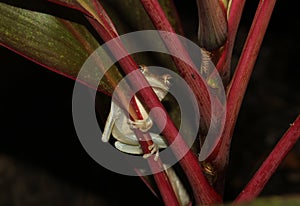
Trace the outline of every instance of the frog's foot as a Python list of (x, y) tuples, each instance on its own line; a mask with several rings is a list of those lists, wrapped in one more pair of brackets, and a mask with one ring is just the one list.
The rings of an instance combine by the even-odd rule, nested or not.
[(150, 151), (150, 153), (145, 154), (144, 153), (143, 158), (147, 159), (148, 158), (152, 155), (155, 154), (154, 160), (157, 161), (159, 156), (159, 148), (157, 144), (153, 143), (152, 145), (148, 146), (148, 148)]
[[(119, 150), (126, 153), (133, 154), (143, 154), (143, 150), (142, 150), (140, 145), (130, 145), (122, 143), (123, 142), (116, 141), (115, 143), (115, 147)], [(148, 146), (148, 148), (150, 151), (150, 153), (144, 154), (143, 157), (144, 158), (146, 159), (150, 157), (150, 156), (155, 154), (154, 160), (157, 161), (159, 156), (159, 148), (157, 144), (153, 143), (152, 145)]]
[(119, 150), (126, 153), (133, 154), (143, 154), (143, 152), (140, 146), (141, 145), (132, 145), (121, 143), (123, 142), (116, 141), (115, 143), (115, 147)]
[(138, 129), (143, 132), (147, 132), (152, 126), (153, 124), (152, 120), (148, 117), (147, 119), (139, 120), (131, 121), (133, 120), (128, 120), (128, 123), (131, 129)]

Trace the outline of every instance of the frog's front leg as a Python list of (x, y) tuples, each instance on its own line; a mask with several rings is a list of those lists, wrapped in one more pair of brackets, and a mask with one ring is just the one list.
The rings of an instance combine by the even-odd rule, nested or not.
[[(114, 138), (119, 140), (115, 142), (115, 147), (119, 150), (126, 153), (135, 154), (142, 154), (144, 153), (141, 148), (139, 144), (138, 139), (133, 132), (133, 128), (141, 130), (143, 132), (147, 131), (152, 127), (153, 123), (143, 107), (141, 105), (139, 108), (141, 111), (144, 118), (143, 120), (131, 120), (127, 117), (122, 109), (113, 101), (112, 101), (109, 115), (108, 115), (107, 119), (102, 136), (102, 142), (108, 142), (110, 138), (111, 134), (112, 134)], [(155, 154), (154, 160), (157, 160), (159, 156), (159, 148), (163, 148), (167, 147), (167, 146), (163, 138), (159, 134), (149, 133), (153, 140), (153, 144), (148, 147), (150, 153), (144, 154), (143, 157), (147, 158), (154, 154)], [(138, 105), (142, 104), (136, 98)]]
[[(146, 132), (152, 127), (153, 123), (149, 116), (148, 112), (145, 109), (139, 100), (134, 96), (138, 107), (142, 116), (141, 120), (130, 120), (123, 110), (114, 102), (112, 101), (110, 112), (104, 130), (102, 137), (102, 141), (108, 142), (111, 134), (117, 140), (115, 145), (117, 149), (127, 153), (136, 154), (144, 154), (139, 144), (138, 138), (136, 137), (134, 131), (131, 129), (138, 129), (143, 132)], [(150, 72), (146, 66), (141, 66), (141, 70), (144, 75), (157, 96), (161, 100), (165, 97), (168, 92), (170, 84), (169, 79), (172, 77), (169, 75), (165, 75), (159, 76), (154, 74)], [(157, 160), (159, 148), (163, 148), (167, 147), (166, 143), (165, 143), (163, 138), (157, 134), (150, 133), (153, 141), (153, 145), (149, 146), (150, 153), (144, 155), (145, 159), (155, 153)], [(157, 136), (157, 142), (152, 136)]]
[(148, 117), (148, 118), (141, 120), (134, 120), (134, 121), (129, 119), (128, 121), (128, 125), (129, 124), (131, 129), (138, 129), (143, 132), (147, 132), (153, 125), (153, 124), (152, 120)]

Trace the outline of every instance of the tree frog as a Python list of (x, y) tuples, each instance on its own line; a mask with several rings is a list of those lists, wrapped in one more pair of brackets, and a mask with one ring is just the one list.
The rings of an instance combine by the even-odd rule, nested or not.
[[(122, 110), (112, 99), (111, 105), (110, 112), (107, 119), (102, 136), (102, 142), (108, 142), (111, 134), (117, 140), (115, 143), (115, 147), (119, 150), (126, 153), (135, 154), (143, 154), (143, 152), (139, 144), (138, 139), (135, 134), (132, 128), (136, 128), (141, 130), (142, 132), (146, 132), (152, 127), (153, 123), (151, 119), (143, 106), (136, 96), (134, 96), (136, 102), (143, 117), (143, 120), (133, 121), (129, 119), (124, 110)], [(142, 65), (140, 67), (141, 71), (158, 97), (160, 101), (165, 97), (169, 90), (170, 85), (170, 81), (171, 75), (165, 74), (160, 76), (152, 73), (146, 66)], [(171, 167), (167, 167), (164, 163), (163, 165), (167, 168), (166, 171), (177, 197), (181, 205), (187, 205), (191, 202), (188, 194), (179, 178), (175, 172)], [(159, 155), (158, 150), (161, 148), (166, 148), (167, 146), (164, 138), (158, 134), (150, 132), (151, 138), (152, 136), (153, 145), (149, 146), (150, 153), (142, 155), (145, 158), (147, 158), (155, 153), (154, 159), (157, 160)]]
[[(111, 134), (117, 140), (115, 143), (115, 147), (119, 150), (126, 153), (135, 154), (144, 154), (140, 146), (137, 138), (132, 128), (136, 128), (141, 130), (142, 132), (146, 132), (152, 127), (153, 123), (151, 119), (143, 106), (136, 96), (134, 96), (140, 111), (143, 117), (143, 120), (131, 121), (133, 120), (128, 119), (128, 115), (112, 100), (111, 105), (110, 112), (107, 119), (102, 136), (102, 142), (108, 142)], [(160, 101), (165, 97), (168, 92), (170, 85), (170, 81), (171, 76), (167, 74), (161, 75), (157, 75), (149, 71), (147, 67), (141, 64), (140, 69), (141, 71), (158, 97)], [(163, 137), (158, 134), (153, 133), (149, 132), (152, 138), (154, 144), (148, 147), (151, 153), (142, 155), (145, 159), (155, 153), (155, 159), (159, 158), (158, 157), (158, 150), (161, 148), (166, 148), (167, 145)]]

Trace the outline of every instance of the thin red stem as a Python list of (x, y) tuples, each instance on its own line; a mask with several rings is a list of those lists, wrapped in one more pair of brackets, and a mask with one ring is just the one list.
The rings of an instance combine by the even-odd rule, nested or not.
[[(175, 155), (181, 158), (183, 153), (184, 152), (188, 151), (186, 155), (180, 161), (181, 166), (185, 171), (194, 191), (194, 196), (198, 203), (211, 204), (221, 202), (221, 198), (209, 184), (202, 172), (196, 156), (187, 146), (182, 137), (178, 132), (176, 127), (155, 94), (145, 78), (140, 72), (136, 72), (129, 78), (132, 88), (145, 88), (136, 93), (148, 111), (152, 108), (156, 107), (160, 108), (163, 112), (153, 112), (153, 119), (163, 132), (163, 134), (170, 145), (176, 138), (179, 143), (172, 148)], [(115, 38), (115, 45), (111, 51), (116, 57), (120, 52), (128, 55), (119, 61), (119, 62), (125, 73), (128, 74), (138, 69), (138, 65), (134, 61), (125, 49), (123, 45), (119, 40), (115, 29), (107, 14), (100, 13), (106, 11), (102, 8), (100, 9), (96, 6), (102, 7), (98, 1), (92, 1), (96, 8), (91, 8), (99, 12), (96, 17), (88, 11), (84, 11), (86, 17), (105, 42)], [(72, 3), (70, 7), (82, 11), (85, 5), (83, 7), (78, 4), (78, 7)], [(61, 2), (58, 0), (52, 0), (52, 2)], [(68, 7), (65, 1), (63, 5)], [(163, 126), (166, 122), (166, 125), (163, 129)]]
[[(117, 31), (108, 16), (101, 4), (97, 1), (92, 1), (94, 9), (98, 15), (94, 16), (90, 11), (86, 10), (80, 5), (76, 3), (69, 5), (56, 0), (49, 0), (51, 1), (65, 6), (69, 6), (74, 9), (76, 9), (84, 13), (96, 30), (105, 41), (108, 41), (114, 38), (118, 37)], [(158, 173), (154, 174), (154, 178), (162, 195), (165, 205), (172, 206), (178, 206), (179, 203), (172, 187), (169, 181), (166, 173), (163, 171)], [(135, 132), (138, 137), (142, 149), (145, 154), (150, 153), (148, 146), (153, 144), (152, 140), (150, 135), (136, 130)], [(143, 118), (136, 103), (133, 98), (130, 103), (129, 112), (133, 119), (143, 119)], [(150, 168), (154, 171), (162, 170), (161, 164), (160, 160), (156, 161), (155, 162), (152, 156), (148, 161)], [(123, 104), (127, 101), (122, 91), (118, 89), (116, 91)], [(138, 66), (133, 60), (130, 56), (127, 56), (132, 68), (138, 68)], [(85, 48), (89, 53), (91, 48), (87, 45), (83, 44)], [(122, 61), (121, 65), (128, 67), (127, 62)], [(117, 42), (120, 44), (117, 46), (123, 48), (123, 52), (126, 52), (124, 48), (120, 42)], [(79, 34), (74, 35), (80, 40), (82, 40)], [(111, 79), (114, 88), (116, 86), (115, 81)], [(84, 44), (85, 42), (80, 41)], [(146, 84), (148, 84), (146, 80)], [(99, 19), (101, 22), (100, 24)]]
[[(211, 111), (209, 95), (207, 91), (207, 86), (199, 76), (198, 72), (192, 68), (196, 68), (191, 60), (187, 51), (178, 38), (172, 36), (171, 40), (166, 36), (161, 36), (163, 40), (169, 51), (179, 53), (185, 57), (188, 62), (184, 62), (178, 58), (172, 57), (175, 64), (181, 76), (188, 84), (192, 90), (197, 100), (201, 116), (201, 127), (205, 132), (208, 127), (210, 118)], [(153, 23), (157, 30), (168, 31), (166, 32), (176, 33), (166, 16), (158, 1), (156, 0), (140, 0)]]
[[(181, 135), (178, 132), (176, 127), (155, 94), (142, 74), (136, 71), (129, 80), (134, 88), (145, 88), (140, 90), (137, 94), (140, 99), (149, 110), (156, 107), (160, 108), (163, 113), (156, 110), (153, 113), (153, 118), (155, 122), (161, 129), (164, 136), (170, 145), (175, 139), (179, 142), (173, 148), (172, 146), (173, 151), (177, 157), (182, 157), (182, 154), (186, 151), (188, 151), (186, 155), (180, 161), (180, 163), (186, 173), (190, 183), (193, 189), (195, 198), (197, 203), (210, 204), (221, 202), (221, 198), (220, 197), (209, 184), (202, 172), (202, 171), (199, 165), (198, 160), (191, 150), (189, 150)], [(115, 29), (110, 29), (111, 24), (106, 23), (104, 28), (101, 24), (95, 25), (94, 19), (88, 18), (94, 26), (101, 36), (105, 41), (109, 41), (113, 37), (114, 39), (118, 35), (111, 32)], [(119, 61), (120, 64), (126, 74), (128, 74), (139, 68), (132, 58), (128, 55), (124, 55), (125, 57)], [(111, 48), (112, 53), (117, 56), (121, 52), (127, 54), (127, 52), (121, 42), (116, 39), (117, 45)], [(164, 128), (160, 125), (164, 125), (165, 121), (166, 117), (166, 125)], [(104, 23), (107, 19), (102, 19)]]
[[(180, 205), (178, 199), (170, 182), (168, 176), (164, 170), (160, 158), (156, 160), (154, 160), (154, 155), (147, 159), (150, 167), (153, 172), (154, 179), (157, 184), (159, 190), (161, 194), (162, 199), (166, 206), (178, 206)], [(138, 139), (144, 154), (148, 154), (152, 151), (149, 148), (149, 146), (154, 144), (151, 137), (149, 133), (144, 133), (137, 129), (133, 130), (138, 138)], [(130, 103), (130, 104), (134, 109), (136, 117), (134, 119), (144, 120), (142, 115), (139, 111), (139, 109), (136, 102), (134, 98), (133, 98)], [(162, 171), (160, 172), (156, 173), (158, 172), (156, 171)]]
[[(208, 122), (210, 119), (210, 102), (206, 87), (201, 78), (197, 78), (199, 74), (194, 70), (187, 64), (174, 57), (173, 59), (181, 75), (189, 85), (193, 91), (198, 101), (200, 112), (202, 115), (202, 119), (205, 125), (201, 127), (207, 128)], [(140, 0), (152, 21), (156, 29), (170, 32), (175, 33), (173, 28), (164, 13), (157, 0)], [(189, 59), (189, 63), (193, 66), (192, 60), (190, 60), (188, 53), (178, 38), (173, 38), (171, 42), (162, 35), (162, 38), (167, 47), (171, 51), (179, 51)], [(203, 198), (202, 200), (200, 196), (198, 200), (197, 198), (203, 191), (199, 191), (197, 185), (192, 185), (194, 193), (196, 197), (196, 204), (203, 202)], [(210, 185), (206, 185), (210, 187), (205, 189), (207, 191), (211, 191), (215, 194), (217, 193), (212, 189)], [(188, 171), (186, 171), (186, 172), (189, 177)]]
[(216, 68), (219, 72), (223, 79), (225, 84), (229, 81), (230, 74), (230, 70), (232, 55), (232, 53), (237, 32), (240, 21), (243, 11), (245, 3), (245, 0), (233, 0), (231, 4), (228, 19), (228, 34), (226, 43), (223, 51), (218, 61)]
[[(229, 11), (227, 23), (228, 23), (228, 34), (226, 43), (216, 66), (216, 68), (222, 78), (224, 86), (226, 87), (229, 82), (230, 76), (231, 62), (233, 49), (236, 36), (243, 11), (245, 3), (245, 0), (233, 0), (230, 6)], [(218, 176), (218, 180), (216, 184), (215, 183), (215, 188), (220, 194), (224, 192), (223, 191), (225, 180), (225, 176), (223, 166), (225, 165), (220, 165), (218, 171), (217, 170)], [(222, 155), (223, 154), (218, 154), (220, 148), (221, 142), (219, 142), (217, 147), (215, 149), (212, 156), (218, 155)], [(213, 159), (212, 157), (209, 161)], [(226, 130), (226, 126), (225, 124), (225, 128)]]
[[(163, 166), (159, 157), (156, 161), (153, 156), (152, 156), (147, 159), (149, 165), (151, 169), (155, 174), (153, 175), (156, 183), (161, 194), (162, 199), (166, 206), (178, 206), (180, 205), (176, 195), (168, 177), (168, 176), (164, 170), (163, 172)], [(143, 138), (139, 142), (144, 153), (147, 154), (151, 152), (148, 147), (149, 146), (153, 143), (149, 134), (150, 133), (143, 133), (139, 130), (135, 130), (135, 133), (139, 138)], [(158, 172), (156, 171), (162, 171), (160, 172), (156, 173)]]
[[(186, 155), (180, 161), (180, 163), (186, 173), (190, 183), (193, 188), (195, 198), (199, 202), (207, 204), (212, 204), (217, 202), (221, 202), (221, 198), (213, 189), (209, 184), (204, 176), (200, 167), (198, 161), (197, 157), (188, 148), (182, 137), (178, 132), (176, 127), (153, 91), (149, 85), (147, 88), (148, 82), (144, 78), (142, 74), (135, 72), (133, 77), (130, 81), (133, 87), (140, 88), (145, 88), (136, 93), (139, 95), (140, 99), (148, 109), (157, 107), (161, 109), (165, 113), (159, 112), (155, 112), (159, 110), (154, 110), (153, 115), (153, 119), (163, 132), (162, 132), (164, 136), (170, 145), (177, 137), (178, 144), (172, 147), (173, 151), (177, 157), (181, 157), (184, 151), (188, 151)], [(128, 74), (137, 68), (133, 66), (136, 64), (131, 57), (124, 55), (127, 57), (120, 60), (120, 64), (122, 67), (124, 72)], [(111, 48), (114, 54), (118, 54), (118, 52), (126, 52), (120, 41), (118, 43), (118, 47)], [(102, 33), (104, 39), (108, 37), (108, 34)], [(159, 125), (164, 125), (165, 121), (166, 116), (166, 125), (164, 128)], [(91, 22), (94, 21), (90, 18)], [(140, 81), (135, 81), (137, 79)]]
[(235, 203), (238, 203), (246, 201), (250, 201), (258, 196), (270, 178), (276, 170), (280, 164), (299, 139), (300, 137), (300, 115), (299, 115), (277, 144), (258, 170), (254, 175), (247, 185), (238, 196), (235, 201)]
[[(200, 168), (197, 157), (189, 150), (181, 135), (178, 132), (176, 127), (155, 94), (145, 78), (140, 72), (134, 72), (134, 75), (130, 75), (129, 80), (133, 88), (144, 88), (136, 94), (143, 103), (148, 111), (152, 108), (157, 107), (161, 109), (165, 113), (159, 112), (153, 112), (153, 119), (163, 132), (164, 136), (170, 145), (176, 137), (179, 143), (171, 148), (175, 150), (173, 151), (177, 157), (181, 157), (184, 152), (188, 151), (185, 157), (179, 161), (184, 169), (194, 190), (195, 197), (200, 203), (209, 204), (221, 202), (221, 198), (208, 183)], [(95, 7), (95, 11), (99, 12), (97, 16), (89, 15), (86, 16), (87, 18), (105, 42), (115, 38), (115, 44), (111, 49), (112, 53), (116, 56), (120, 54), (126, 54), (124, 58), (119, 61), (122, 68), (125, 73), (128, 74), (138, 69), (138, 66), (128, 53), (119, 39), (115, 29), (111, 21), (107, 18), (108, 16), (103, 8), (96, 8), (98, 7), (102, 7), (98, 1), (92, 1)], [(160, 126), (167, 122), (164, 128)], [(157, 184), (162, 184), (158, 182)]]
[[(210, 204), (221, 202), (221, 198), (220, 197), (209, 184), (202, 172), (197, 159), (196, 155), (190, 150), (188, 148), (182, 137), (178, 132), (176, 127), (155, 94), (142, 74), (138, 72), (135, 72), (134, 75), (131, 75), (130, 82), (134, 88), (145, 88), (140, 90), (137, 94), (140, 99), (144, 104), (148, 110), (156, 107), (160, 108), (163, 113), (156, 110), (153, 113), (153, 118), (155, 122), (161, 129), (164, 136), (170, 145), (175, 139), (179, 142), (173, 148), (172, 146), (173, 151), (177, 157), (182, 157), (182, 154), (186, 151), (188, 151), (184, 157), (180, 161), (180, 163), (186, 173), (194, 192), (195, 199), (197, 203)], [(116, 45), (111, 48), (112, 53), (117, 56), (121, 53), (126, 54), (124, 58), (119, 61), (120, 64), (126, 74), (128, 74), (138, 69), (137, 65), (128, 53), (122, 44), (118, 39), (114, 39), (116, 40)], [(104, 28), (101, 24), (97, 24), (96, 20), (88, 17), (89, 20), (96, 29), (103, 40), (108, 41), (119, 36), (117, 34), (113, 33), (114, 29), (110, 28), (113, 23), (105, 23)], [(166, 125), (164, 128), (160, 125), (164, 125), (165, 121), (166, 117)], [(106, 19), (102, 19), (102, 23), (106, 22)], [(103, 15), (99, 15), (100, 18)]]
[[(108, 41), (114, 38), (118, 37), (116, 30), (108, 16), (103, 8), (98, 1), (94, 1), (94, 5), (98, 14), (99, 17), (104, 17), (101, 19), (103, 24), (105, 25), (97, 24), (100, 23), (90, 17), (87, 17), (104, 41)], [(172, 206), (178, 206), (179, 204), (178, 200), (170, 183), (167, 175), (164, 171), (157, 173), (153, 174), (159, 190), (164, 201), (165, 205)], [(147, 154), (151, 152), (148, 147), (153, 144), (150, 134), (143, 133), (138, 130), (135, 130), (135, 134), (139, 137), (139, 142), (144, 153)], [(120, 64), (126, 74), (126, 70), (130, 72), (135, 70), (139, 67), (129, 55), (124, 55), (126, 56), (124, 59), (120, 60)], [(160, 169), (162, 164), (160, 160), (154, 161), (153, 157), (149, 157), (148, 161), (150, 168), (154, 171), (158, 171), (155, 169)], [(131, 115), (134, 115), (134, 119), (144, 119), (140, 113), (135, 101), (131, 101), (131, 105), (134, 109), (132, 110)], [(126, 50), (120, 41), (118, 41), (116, 46), (110, 48), (116, 56), (121, 52), (127, 52)], [(141, 81), (145, 80), (144, 86), (149, 84), (142, 74), (138, 79)], [(148, 86), (147, 89), (151, 91), (156, 98), (157, 99), (156, 95), (153, 93), (152, 89)], [(161, 102), (158, 100), (159, 104)]]
[(213, 161), (217, 168), (219, 173), (223, 173), (228, 163), (230, 145), (234, 128), (236, 123), (237, 118), (244, 95), (258, 55), (260, 47), (262, 43), (273, 9), (275, 5), (276, 0), (261, 0), (256, 11), (255, 16), (253, 21), (240, 58), (230, 85), (228, 90), (227, 97), (227, 103), (226, 120), (224, 130), (222, 136), (221, 143), (216, 156)]
[[(161, 171), (163, 172), (156, 173), (154, 176), (155, 182), (159, 183), (157, 184), (159, 191), (161, 191), (163, 202), (164, 202), (166, 206), (179, 206), (180, 204), (175, 194), (168, 177), (165, 171)], [(153, 162), (154, 160), (153, 161), (149, 161), (149, 165), (150, 165), (153, 167), (157, 166), (157, 162)], [(166, 189), (167, 188), (169, 189)]]

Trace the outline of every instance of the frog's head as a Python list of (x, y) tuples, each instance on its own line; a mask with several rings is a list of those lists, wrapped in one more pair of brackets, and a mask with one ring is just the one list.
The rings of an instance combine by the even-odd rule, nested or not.
[(140, 65), (140, 69), (143, 74), (158, 97), (160, 101), (161, 100), (165, 97), (169, 90), (170, 85), (170, 81), (169, 81), (172, 77), (168, 74), (158, 75), (151, 72), (149, 70), (146, 65)]

